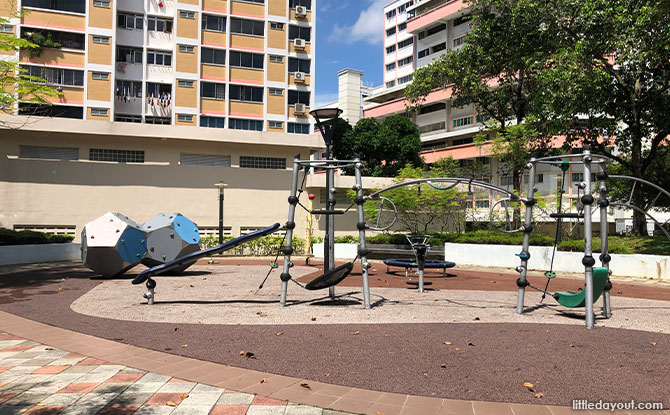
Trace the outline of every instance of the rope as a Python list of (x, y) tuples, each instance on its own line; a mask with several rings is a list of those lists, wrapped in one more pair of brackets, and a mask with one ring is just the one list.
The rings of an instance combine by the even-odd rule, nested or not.
[(269, 270), (261, 284), (259, 286), (255, 293), (256, 294), (262, 289), (272, 270), (276, 268), (278, 257), (281, 251), (281, 247), (283, 246), (286, 239), (286, 234), (284, 234), (284, 236), (282, 240), (279, 245), (279, 247), (277, 251), (277, 253), (273, 262), (271, 262), (271, 266)]
[[(545, 273), (547, 280), (544, 290), (539, 290), (543, 292), (540, 302), (541, 304), (546, 296), (548, 287), (552, 278), (553, 278), (557, 275), (553, 271), (553, 267), (557, 245), (561, 230), (562, 226), (562, 218), (558, 217), (557, 220), (557, 224), (555, 238), (553, 246), (552, 255), (550, 266), (550, 270)], [(562, 186), (559, 193), (557, 213), (560, 214), (562, 210), (562, 197), (565, 192), (565, 178), (567, 169), (562, 169)]]

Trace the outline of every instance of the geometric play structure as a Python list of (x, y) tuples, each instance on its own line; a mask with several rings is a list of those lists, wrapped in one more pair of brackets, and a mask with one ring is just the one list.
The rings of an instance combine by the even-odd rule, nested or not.
[(81, 243), (82, 261), (86, 266), (105, 277), (112, 277), (120, 274), (140, 263), (147, 251), (146, 237), (139, 225), (127, 217), (119, 213), (108, 212), (102, 216), (86, 224), (81, 234), (82, 244)]
[[(405, 277), (407, 278), (409, 273), (409, 269), (416, 268), (419, 276), (418, 283), (408, 281), (407, 284), (418, 285), (418, 292), (424, 293), (424, 268), (442, 269), (444, 278), (446, 275), (446, 269), (454, 267), (456, 264), (452, 262), (425, 258), (430, 250), (431, 246), (428, 241), (432, 236), (417, 234), (418, 235), (408, 234), (406, 237), (414, 252), (416, 258), (392, 258), (384, 260), (384, 264), (387, 265), (387, 273), (389, 266), (401, 267), (405, 268)], [(426, 283), (427, 286), (433, 283)]]
[[(197, 225), (187, 218), (179, 213), (160, 213), (149, 220), (142, 225), (142, 229), (146, 235), (147, 247), (147, 252), (141, 262), (148, 267), (152, 267), (172, 261), (175, 259), (200, 250), (200, 237)], [(178, 274), (182, 272), (196, 261), (193, 261), (172, 269), (171, 272)]]

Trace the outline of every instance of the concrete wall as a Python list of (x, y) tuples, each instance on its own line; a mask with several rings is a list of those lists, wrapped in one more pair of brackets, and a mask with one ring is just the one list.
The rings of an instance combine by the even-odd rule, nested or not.
[[(514, 268), (520, 265), (520, 259), (514, 255), (522, 251), (520, 246), (445, 243), (445, 259), (455, 262), (459, 265), (473, 265), (480, 266)], [(614, 276), (643, 277), (641, 278), (670, 280), (670, 256), (613, 254), (610, 266)], [(557, 251), (554, 262), (554, 272), (563, 272), (584, 273), (584, 268), (581, 262), (584, 253), (576, 252), (561, 252)], [(545, 271), (550, 269), (552, 247), (543, 247), (531, 246), (529, 250), (531, 257), (528, 265), (530, 270)], [(593, 255), (596, 260), (596, 267), (600, 264), (597, 253)]]
[(29, 263), (36, 263), (60, 261), (81, 260), (81, 244), (77, 243), (60, 243), (58, 244), (35, 244), (7, 246), (0, 246), (0, 265), (24, 264)]

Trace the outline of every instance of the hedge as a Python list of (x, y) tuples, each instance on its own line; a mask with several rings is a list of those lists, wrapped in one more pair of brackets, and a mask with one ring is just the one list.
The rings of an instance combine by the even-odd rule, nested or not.
[(37, 244), (62, 243), (71, 243), (75, 236), (67, 235), (62, 235), (50, 234), (28, 230), (16, 231), (5, 228), (0, 228), (0, 245), (14, 245)]

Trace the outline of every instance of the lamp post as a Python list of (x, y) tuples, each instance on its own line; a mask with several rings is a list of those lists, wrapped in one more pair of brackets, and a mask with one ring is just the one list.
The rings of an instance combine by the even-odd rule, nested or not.
[(218, 188), (219, 200), (219, 217), (218, 236), (218, 240), (219, 244), (223, 244), (223, 212), (224, 194), (224, 190), (227, 185), (222, 181), (220, 181), (214, 185)]
[[(321, 108), (309, 112), (315, 120), (326, 146), (326, 160), (331, 160), (332, 154), (332, 139), (334, 122), (343, 111), (338, 108)], [(330, 214), (326, 214), (326, 231), (324, 241), (324, 274), (334, 268), (334, 220)], [(326, 211), (333, 211), (335, 204), (334, 190), (333, 186), (334, 180), (334, 169), (328, 168), (326, 171)], [(329, 296), (334, 299), (334, 287), (329, 287)]]

